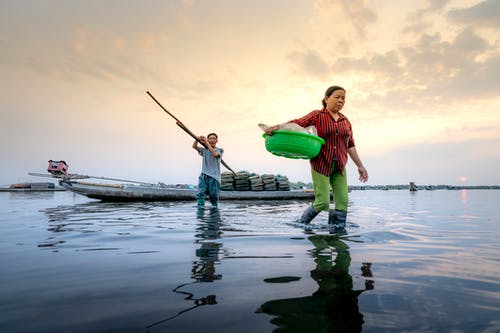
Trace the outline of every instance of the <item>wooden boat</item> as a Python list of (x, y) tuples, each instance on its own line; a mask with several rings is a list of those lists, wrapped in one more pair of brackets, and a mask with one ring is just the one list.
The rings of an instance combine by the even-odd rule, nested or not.
[[(114, 183), (98, 183), (70, 180), (64, 180), (59, 183), (72, 192), (92, 198), (104, 201), (190, 201), (196, 199), (196, 189), (182, 189), (169, 187), (159, 184), (134, 184), (126, 183), (122, 184)], [(288, 191), (220, 191), (220, 200), (314, 200), (314, 193), (311, 191), (292, 190)]]
[[(64, 188), (73, 192), (87, 197), (104, 201), (185, 201), (196, 200), (196, 190), (192, 188), (178, 188), (170, 187), (162, 183), (154, 184), (136, 181), (113, 178), (73, 174), (68, 173), (68, 165), (63, 161), (57, 161), (49, 160), (49, 165), (47, 171), (51, 175), (35, 173), (29, 173), (29, 175), (43, 177), (49, 177), (58, 179), (60, 185)], [(220, 200), (314, 200), (314, 194), (312, 191), (292, 190), (292, 192), (287, 185), (288, 190), (260, 191), (242, 190), (244, 191), (220, 191)], [(113, 182), (99, 183), (86, 181), (83, 179), (91, 179), (111, 181)], [(247, 181), (251, 181), (248, 177)]]

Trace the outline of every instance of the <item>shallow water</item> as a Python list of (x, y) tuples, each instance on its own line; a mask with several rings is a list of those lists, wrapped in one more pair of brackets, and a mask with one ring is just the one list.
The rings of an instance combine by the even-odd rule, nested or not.
[(223, 332), (270, 332), (280, 327), (285, 331), (304, 332), (394, 332), (411, 331), (500, 332), (500, 247), (498, 242), (500, 215), (500, 191), (490, 190), (438, 191), (353, 191), (350, 195), (347, 235), (333, 235), (328, 233), (326, 213), (322, 213), (313, 222), (311, 231), (305, 231), (293, 223), (306, 206), (307, 202), (222, 202), (219, 209), (197, 209), (193, 202), (167, 203), (104, 203), (66, 192), (40, 193), (0, 193), (0, 332), (188, 332), (200, 330)]

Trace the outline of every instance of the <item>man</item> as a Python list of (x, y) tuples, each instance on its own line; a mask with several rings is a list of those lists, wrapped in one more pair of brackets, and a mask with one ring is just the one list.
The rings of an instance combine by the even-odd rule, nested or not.
[(217, 207), (219, 198), (221, 177), (220, 166), (221, 160), (223, 153), (223, 149), (216, 146), (219, 137), (214, 133), (209, 133), (206, 138), (200, 135), (199, 140), (205, 144), (206, 148), (198, 145), (198, 141), (194, 141), (192, 146), (199, 154), (203, 158), (202, 163), (202, 168), (198, 183), (197, 202), (199, 207), (204, 206), (207, 193), (212, 206)]

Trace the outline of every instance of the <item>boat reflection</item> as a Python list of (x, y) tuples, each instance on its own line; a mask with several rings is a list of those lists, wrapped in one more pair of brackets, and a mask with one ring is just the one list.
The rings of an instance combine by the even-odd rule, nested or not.
[(364, 321), (358, 306), (358, 296), (365, 291), (374, 289), (374, 281), (372, 280), (371, 263), (363, 263), (361, 267), (362, 276), (366, 278), (364, 289), (354, 290), (352, 276), (348, 273), (351, 260), (348, 245), (337, 235), (313, 235), (307, 238), (314, 246), (311, 252), (316, 264), (315, 269), (311, 271), (310, 275), (315, 280), (319, 287), (311, 296), (275, 300), (269, 301), (261, 305), (257, 312), (269, 314), (277, 317), (271, 319), (272, 324), (279, 326), (278, 332), (361, 332)]

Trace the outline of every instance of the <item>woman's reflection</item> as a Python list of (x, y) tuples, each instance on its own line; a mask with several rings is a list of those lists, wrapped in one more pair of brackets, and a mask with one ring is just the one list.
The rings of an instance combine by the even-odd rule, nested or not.
[(349, 272), (349, 267), (351, 259), (348, 245), (336, 235), (313, 235), (308, 238), (314, 246), (312, 253), (317, 267), (311, 271), (311, 276), (319, 285), (318, 290), (311, 295), (306, 297), (274, 300), (265, 303), (256, 311), (276, 316), (271, 322), (276, 325), (280, 326), (279, 332), (362, 332), (363, 316), (359, 311), (358, 304), (358, 297), (363, 291), (374, 289), (371, 270), (371, 263), (363, 263), (361, 268), (362, 274), (365, 278), (365, 288), (361, 290), (353, 290), (353, 280)]

